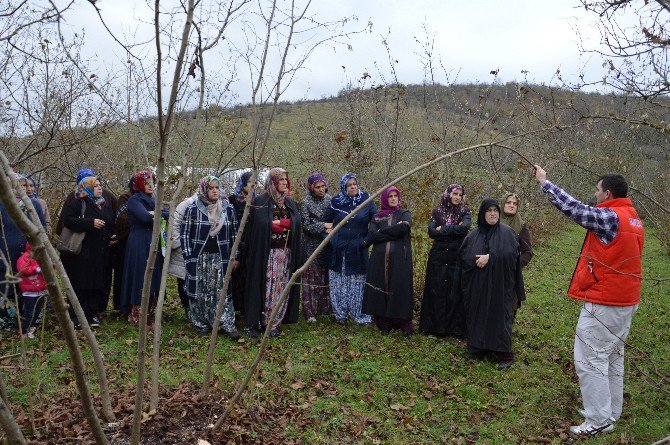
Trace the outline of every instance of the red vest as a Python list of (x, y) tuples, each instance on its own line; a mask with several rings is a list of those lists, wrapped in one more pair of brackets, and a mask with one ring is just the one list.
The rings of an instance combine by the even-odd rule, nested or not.
[(609, 208), (617, 214), (619, 222), (618, 232), (613, 241), (608, 244), (603, 244), (593, 231), (588, 231), (568, 291), (569, 296), (576, 299), (599, 304), (615, 306), (629, 306), (637, 304), (640, 299), (642, 276), (642, 265), (641, 258), (644, 241), (644, 230), (643, 225), (629, 198), (616, 198), (596, 205), (600, 208)]

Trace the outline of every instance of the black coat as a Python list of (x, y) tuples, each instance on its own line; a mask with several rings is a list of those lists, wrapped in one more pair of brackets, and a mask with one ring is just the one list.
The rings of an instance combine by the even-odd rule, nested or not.
[[(73, 201), (75, 200), (75, 192), (70, 192), (66, 197), (63, 202), (56, 227), (56, 234), (59, 235), (61, 234), (64, 223), (63, 213), (65, 208)], [(110, 208), (114, 217), (118, 208), (117, 197), (109, 190), (103, 187), (103, 191), (102, 195), (105, 200), (106, 206), (107, 204)]]
[[(525, 296), (523, 280), (521, 269), (518, 238), (512, 228), (503, 224), (498, 224), (490, 229), (487, 247), (485, 231), (478, 227), (468, 234), (460, 248), (458, 265), (454, 278), (454, 288), (452, 293), (450, 317), (460, 316), (458, 303), (462, 302), (465, 314), (468, 348), (472, 351), (480, 351), (484, 350), (507, 353), (512, 352), (511, 338), (514, 315), (516, 309)], [(481, 269), (475, 265), (476, 255), (490, 253), (489, 262)]]
[[(82, 244), (81, 252), (77, 255), (62, 254), (61, 259), (74, 290), (95, 290), (100, 291), (105, 289), (106, 280), (105, 269), (108, 263), (110, 249), (109, 244), (110, 238), (114, 231), (114, 218), (111, 207), (107, 202), (100, 209), (89, 196), (84, 198), (86, 205), (83, 217), (81, 216), (82, 204), (82, 199), (71, 200), (63, 209), (61, 215), (64, 226), (74, 232), (87, 232)], [(94, 219), (104, 220), (105, 226), (99, 230), (94, 227)]]
[[(362, 306), (362, 312), (366, 314), (404, 320), (412, 320), (413, 310), (413, 272), (410, 234), (412, 217), (410, 212), (406, 210), (400, 210), (385, 218), (373, 218), (370, 223), (368, 235), (365, 240), (365, 246), (372, 245), (372, 252), (369, 258), (366, 282)], [(405, 220), (408, 224), (400, 222)]]
[(465, 334), (465, 327), (462, 318), (447, 319), (447, 303), (450, 297), (453, 279), (457, 264), (459, 250), (471, 224), (471, 216), (468, 212), (463, 218), (461, 225), (442, 225), (440, 231), (436, 230), (436, 223), (432, 218), (428, 227), (429, 237), (434, 240), (433, 244), (429, 253), (426, 269), (424, 290), (420, 316), (419, 328), (422, 333), (443, 335), (452, 334), (461, 336)]
[[(269, 194), (266, 193), (255, 198), (251, 208), (249, 236), (247, 246), (247, 256), (246, 261), (247, 271), (244, 304), (247, 326), (255, 327), (260, 323), (266, 292), (267, 265), (270, 252), (271, 225), (273, 220), (273, 202)], [(291, 251), (290, 256), (290, 271), (291, 275), (297, 269), (300, 255), (300, 235), (301, 229), (300, 216), (295, 201), (287, 196), (285, 203), (291, 217), (291, 232), (289, 238)], [(300, 296), (300, 286), (294, 285), (291, 290), (289, 297), (287, 310), (282, 323), (294, 323), (298, 321)]]

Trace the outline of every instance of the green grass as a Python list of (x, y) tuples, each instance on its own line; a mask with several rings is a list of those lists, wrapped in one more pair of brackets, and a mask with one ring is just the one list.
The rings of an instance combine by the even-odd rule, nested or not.
[[(493, 361), (474, 362), (466, 356), (464, 343), (416, 335), (408, 339), (397, 335), (383, 336), (373, 327), (340, 326), (326, 319), (313, 326), (303, 322), (285, 327), (285, 336), (271, 342), (257, 380), (244, 398), (243, 407), (248, 410), (276, 407), (282, 412), (291, 413), (287, 421), (273, 417), (242, 437), (259, 440), (268, 429), (279, 430), (282, 437), (307, 443), (480, 443), (495, 444), (528, 443), (541, 437), (556, 443), (572, 443), (563, 434), (568, 425), (578, 423), (579, 391), (572, 365), (573, 334), (581, 304), (566, 297), (565, 293), (583, 237), (583, 230), (572, 227), (536, 248), (536, 255), (525, 274), (528, 297), (515, 322), (514, 345), (518, 361), (508, 372), (498, 372)], [(644, 283), (642, 302), (633, 323), (627, 351), (624, 413), (614, 434), (594, 438), (588, 443), (650, 443), (670, 434), (670, 384), (660, 382), (660, 376), (670, 376), (669, 281)], [(183, 318), (172, 282), (163, 335), (161, 384), (172, 388), (184, 381), (200, 384), (208, 339), (195, 336)], [(39, 395), (39, 403), (48, 404), (51, 397), (75, 394), (66, 351), (52, 328), (47, 328), (43, 350), (32, 343), (31, 364), (34, 368), (31, 391)], [(106, 356), (111, 387), (122, 390), (135, 383), (136, 330), (123, 321), (108, 316), (96, 334)], [(257, 344), (247, 341), (235, 343), (222, 339), (217, 346), (214, 372), (219, 387), (232, 392), (256, 352)], [(649, 235), (644, 254), (645, 277), (670, 277), (670, 262), (655, 237)], [(19, 373), (5, 369), (12, 404), (26, 406), (28, 393)], [(2, 342), (2, 355), (18, 350), (14, 336)], [(95, 376), (88, 357), (90, 382), (95, 391)]]

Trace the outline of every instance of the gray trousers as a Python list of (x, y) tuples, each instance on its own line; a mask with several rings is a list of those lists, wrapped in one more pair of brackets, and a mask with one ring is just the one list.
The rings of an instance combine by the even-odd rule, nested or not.
[(585, 420), (595, 426), (602, 426), (617, 420), (621, 416), (623, 399), (624, 362), (624, 351), (625, 341), (629, 333), (632, 318), (638, 306), (610, 306), (586, 302), (582, 308), (576, 328), (574, 348), (574, 363), (580, 386), (585, 412)]

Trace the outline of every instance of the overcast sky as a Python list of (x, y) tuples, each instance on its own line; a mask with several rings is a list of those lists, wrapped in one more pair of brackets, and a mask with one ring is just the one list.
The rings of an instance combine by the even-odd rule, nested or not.
[[(600, 38), (593, 16), (587, 15), (577, 0), (369, 0), (313, 0), (312, 15), (324, 21), (354, 15), (359, 19), (350, 29), (359, 28), (369, 21), (373, 24), (372, 31), (354, 36), (349, 41), (353, 50), (340, 47), (336, 50), (324, 47), (316, 51), (295, 79), (284, 97), (291, 100), (317, 98), (334, 95), (350, 81), (356, 82), (366, 71), (371, 77), (365, 86), (391, 80), (388, 57), (381, 40), (386, 37), (399, 82), (420, 84), (425, 78), (420, 54), (423, 50), (416, 40), (435, 39), (435, 59), (443, 62), (449, 75), (438, 76), (437, 81), (477, 82), (490, 83), (493, 79), (490, 71), (499, 70), (498, 79), (503, 82), (526, 79), (534, 83), (556, 83), (555, 73), (559, 68), (564, 80), (574, 81), (583, 70), (588, 80), (600, 80), (604, 74), (599, 57), (580, 54), (576, 29), (580, 31), (584, 43), (590, 48), (597, 48)], [(98, 2), (105, 20), (120, 35), (149, 35), (152, 26), (150, 11), (145, 5), (129, 0), (103, 0)], [(74, 30), (84, 28), (89, 36), (100, 36), (96, 44), (86, 48), (108, 64), (113, 60), (123, 60), (118, 47), (101, 31), (91, 8), (84, 4), (82, 11), (68, 17), (68, 25)], [(249, 82), (241, 72), (232, 87), (241, 103), (248, 100)], [(215, 62), (222, 73), (227, 63), (223, 56)], [(229, 35), (229, 41), (235, 42), (236, 35)]]

